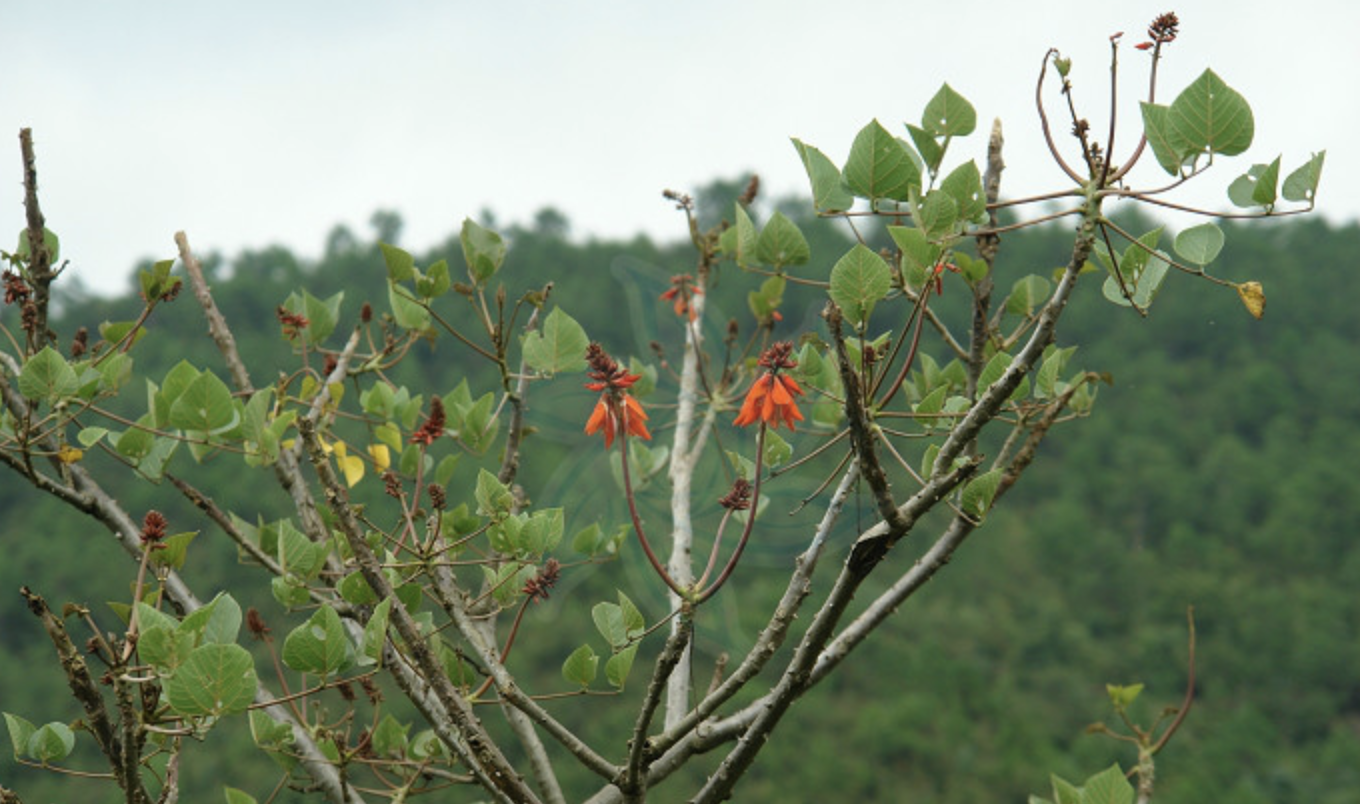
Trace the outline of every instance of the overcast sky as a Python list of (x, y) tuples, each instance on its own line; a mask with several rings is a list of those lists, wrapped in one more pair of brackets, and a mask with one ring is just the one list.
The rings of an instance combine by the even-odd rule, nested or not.
[[(1043, 54), (1052, 45), (1073, 58), (1078, 101), (1097, 132), (1107, 126), (1108, 35), (1123, 30), (1123, 114), (1137, 120), (1136, 98), (1145, 86), (1146, 57), (1132, 48), (1153, 16), (1169, 8), (1132, 2), (757, 2), (585, 3), (445, 2), (83, 2), (0, 0), (5, 32), (0, 115), (10, 146), (0, 148), (0, 184), (10, 194), (0, 231), (23, 228), (18, 128), (35, 129), (43, 209), (74, 269), (90, 289), (121, 290), (136, 259), (174, 256), (173, 233), (185, 229), (197, 251), (235, 252), (277, 243), (314, 258), (332, 226), (343, 222), (365, 236), (374, 209), (396, 209), (406, 221), (403, 246), (429, 247), (487, 207), (502, 221), (526, 221), (549, 204), (568, 214), (575, 236), (682, 235), (682, 221), (659, 194), (756, 170), (772, 193), (806, 192), (807, 182), (788, 138), (796, 135), (841, 162), (856, 131), (874, 117), (899, 134), (945, 80), (974, 103), (980, 132), (954, 146), (953, 157), (982, 159), (986, 125), (1000, 116), (1008, 139), (1003, 194), (1012, 197), (1059, 189), (1062, 179), (1038, 140), (1032, 88)], [(1226, 184), (1252, 164), (1283, 154), (1285, 172), (1327, 148), (1319, 208), (1334, 222), (1360, 218), (1360, 100), (1360, 4), (1350, 0), (1187, 0), (1175, 4), (1183, 31), (1163, 62), (1162, 102), (1209, 66), (1253, 104), (1257, 138), (1247, 155), (1219, 163), (1181, 199), (1226, 210)], [(1149, 158), (1135, 186), (1162, 178)]]

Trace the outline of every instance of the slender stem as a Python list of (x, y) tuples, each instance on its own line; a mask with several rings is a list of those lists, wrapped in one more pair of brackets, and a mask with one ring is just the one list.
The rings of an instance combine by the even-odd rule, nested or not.
[[(629, 468), (627, 427), (619, 430), (622, 475), (625, 488), (625, 496), (634, 530), (645, 555), (658, 575), (677, 596), (685, 597), (686, 591), (674, 581), (659, 560), (646, 537), (637, 508)], [(622, 421), (621, 417), (615, 416), (616, 420)], [(607, 404), (614, 404), (611, 399)]]
[(733, 571), (743, 552), (753, 528), (758, 508), (762, 479), (763, 457), (766, 425), (763, 421), (757, 435), (756, 459), (753, 472), (755, 477), (751, 505), (747, 512), (746, 524), (739, 542), (720, 575), (708, 589), (698, 593), (694, 603), (700, 603), (712, 597), (725, 583)]
[(1042, 89), (1048, 65), (1049, 59), (1058, 53), (1055, 49), (1050, 48), (1044, 55), (1040, 75), (1036, 84), (1035, 95), (1035, 103), (1040, 118), (1042, 132), (1047, 146), (1055, 162), (1071, 180), (1080, 184), (1084, 181), (1081, 176), (1074, 171), (1062, 157), (1052, 136), (1051, 130), (1042, 97)]

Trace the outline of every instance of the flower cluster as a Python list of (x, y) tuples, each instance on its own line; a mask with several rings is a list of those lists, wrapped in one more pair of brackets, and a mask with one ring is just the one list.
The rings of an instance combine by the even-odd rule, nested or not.
[(425, 421), (409, 438), (410, 443), (428, 446), (444, 433), (446, 422), (446, 415), (441, 397), (435, 396), (431, 400), (431, 408), (429, 416)]
[(310, 322), (306, 316), (293, 312), (281, 305), (276, 308), (276, 316), (281, 324), (284, 337), (292, 341), (309, 326)]
[(549, 558), (537, 574), (526, 582), (522, 590), (527, 597), (535, 602), (548, 599), (551, 591), (560, 578), (560, 563), (555, 559)]
[(640, 403), (628, 390), (642, 376), (630, 373), (622, 367), (597, 344), (591, 343), (587, 350), (586, 358), (590, 368), (587, 373), (593, 381), (585, 384), (586, 389), (602, 392), (584, 430), (589, 436), (603, 430), (606, 448), (610, 448), (615, 435), (634, 435), (650, 440), (651, 436), (646, 427), (647, 416)]
[(728, 510), (739, 511), (750, 509), (752, 490), (752, 484), (744, 478), (737, 478), (728, 493), (719, 499), (720, 506)]
[(777, 430), (781, 421), (791, 430), (795, 430), (795, 422), (803, 420), (803, 416), (797, 407), (794, 397), (805, 395), (797, 382), (782, 372), (798, 366), (791, 356), (793, 346), (791, 342), (775, 342), (762, 354), (757, 363), (768, 370), (755, 380), (745, 399), (734, 424), (738, 426), (746, 426), (759, 421), (770, 424)]
[(1157, 45), (1170, 43), (1177, 38), (1179, 22), (1177, 15), (1173, 12), (1168, 12), (1155, 18), (1149, 27), (1147, 33), (1151, 40), (1134, 46), (1141, 50), (1147, 50)]
[(163, 541), (166, 537), (166, 530), (168, 523), (164, 515), (157, 511), (151, 510), (145, 514), (142, 530), (140, 536), (142, 542), (148, 544), (155, 544)]
[(687, 316), (690, 322), (696, 320), (697, 313), (691, 304), (694, 296), (702, 295), (702, 288), (695, 285), (693, 276), (689, 274), (673, 275), (670, 281), (673, 286), (661, 294), (660, 299), (664, 301), (673, 302), (673, 308), (676, 315), (682, 317)]

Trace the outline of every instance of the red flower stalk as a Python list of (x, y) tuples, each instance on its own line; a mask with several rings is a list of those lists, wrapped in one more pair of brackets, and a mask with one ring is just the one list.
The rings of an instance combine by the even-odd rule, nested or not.
[(694, 279), (690, 274), (672, 275), (671, 280), (672, 287), (660, 295), (660, 300), (673, 302), (673, 308), (676, 315), (682, 317), (687, 316), (691, 322), (696, 319), (697, 313), (692, 306), (691, 301), (694, 296), (702, 295), (702, 288), (694, 285)]
[(591, 368), (587, 373), (593, 381), (584, 385), (588, 389), (602, 393), (585, 426), (585, 431), (589, 436), (603, 430), (607, 450), (611, 445), (616, 434), (637, 436), (649, 440), (651, 436), (645, 424), (648, 418), (639, 401), (628, 390), (642, 375), (628, 373), (597, 344), (591, 343), (587, 350), (586, 358)]
[(441, 398), (435, 395), (431, 400), (431, 410), (429, 416), (421, 426), (410, 437), (409, 442), (422, 444), (428, 446), (444, 433), (446, 422), (446, 416)]
[(791, 430), (795, 430), (795, 422), (803, 420), (803, 416), (797, 407), (794, 397), (805, 395), (796, 381), (781, 372), (796, 367), (797, 363), (791, 359), (792, 342), (776, 342), (761, 355), (758, 363), (769, 370), (757, 378), (748, 392), (734, 424), (743, 427), (760, 420), (778, 429), (781, 420)]

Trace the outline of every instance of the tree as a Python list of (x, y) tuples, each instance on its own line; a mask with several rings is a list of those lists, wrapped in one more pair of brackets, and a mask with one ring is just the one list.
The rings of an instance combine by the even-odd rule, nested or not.
[[(1050, 154), (1073, 184), (1056, 192), (1002, 200), (1002, 131), (993, 125), (983, 161), (946, 166), (954, 142), (976, 131), (974, 107), (946, 83), (901, 140), (875, 120), (859, 131), (842, 165), (797, 139), (818, 215), (853, 223), (859, 241), (828, 269), (811, 266), (807, 237), (780, 211), (758, 227), (746, 209), (758, 191), (753, 181), (731, 209), (732, 223), (703, 224), (691, 196), (667, 192), (686, 220), (696, 264), (659, 296), (674, 341), (657, 345), (658, 364), (616, 358), (555, 301), (553, 282), (506, 291), (507, 242), (491, 228), (466, 219), (459, 235), (465, 273), (441, 260), (426, 266), (390, 242), (380, 248), (388, 282), (385, 312), (296, 289), (274, 311), (295, 361), (279, 380), (258, 387), (260, 367), (246, 364), (185, 235), (176, 235), (183, 277), (167, 259), (141, 272), (142, 314), (59, 349), (47, 315), (59, 244), (40, 213), (32, 140), (22, 132), (27, 222), (5, 276), (6, 302), (22, 308), (21, 325), (0, 357), (0, 462), (31, 485), (99, 521), (137, 562), (130, 600), (111, 613), (73, 606), (56, 615), (37, 590), (23, 594), (52, 641), (88, 731), (128, 802), (172, 799), (185, 740), (204, 738), (225, 718), (247, 717), (256, 744), (281, 764), (285, 779), (337, 802), (400, 799), (454, 784), (499, 801), (564, 801), (561, 766), (573, 763), (594, 776), (593, 802), (637, 801), (705, 753), (722, 757), (691, 800), (726, 800), (796, 701), (834, 672), (948, 561), (1027, 470), (1053, 428), (1089, 413), (1103, 374), (1073, 368), (1074, 345), (1059, 345), (1059, 326), (1080, 276), (1105, 270), (1104, 297), (1144, 315), (1173, 269), (1235, 290), (1252, 316), (1263, 314), (1262, 287), (1208, 272), (1224, 236), (1212, 223), (1181, 231), (1169, 252), (1159, 247), (1160, 229), (1134, 235), (1101, 211), (1111, 197), (1170, 206), (1161, 195), (1251, 144), (1252, 115), (1244, 99), (1208, 70), (1166, 106), (1155, 104), (1157, 60), (1177, 35), (1175, 15), (1161, 15), (1148, 29), (1149, 96), (1140, 107), (1145, 135), (1119, 165), (1076, 111), (1069, 61), (1053, 50), (1043, 57), (1037, 97)], [(740, 558), (790, 492), (804, 511), (803, 549), (752, 645), (732, 667), (718, 659), (711, 682), (694, 678), (695, 639), (718, 596), (742, 598)], [(137, 474), (185, 497), (263, 574), (279, 607), (305, 615), (278, 643), (266, 616), (224, 593), (206, 601), (180, 577), (197, 531), (174, 532), (162, 512), (128, 510), (99, 472)], [(567, 618), (593, 625), (599, 636), (562, 655), (558, 681), (510, 669), (513, 646), (534, 637), (528, 612), (585, 565), (608, 563), (635, 542), (671, 607), (650, 617), (623, 591)], [(522, 467), (543, 458), (531, 439), (542, 415), (532, 399), (580, 399), (579, 438), (609, 466), (592, 495), (548, 500), (522, 483)], [(187, 361), (134, 385), (144, 324), (179, 296), (186, 283), (206, 317), (226, 374)], [(1280, 182), (1279, 161), (1254, 166), (1228, 189), (1250, 218), (1311, 210), (1324, 156), (1319, 153)], [(292, 514), (267, 522), (221, 507), (188, 473), (209, 458), (273, 476)], [(1002, 234), (1063, 216), (1077, 220), (1069, 262), (1053, 276), (1018, 275), (1001, 261)], [(1139, 686), (1110, 687), (1112, 703), (1137, 751), (1138, 796), (1151, 797), (1155, 756), (1188, 712), (1194, 687), (1193, 635), (1186, 696), (1167, 725), (1144, 729), (1126, 715)], [(420, 387), (401, 375), (425, 341), (443, 338), (487, 369), (451, 389)], [(72, 728), (4, 713), (16, 755), (56, 767), (73, 751)], [(545, 699), (607, 695), (622, 708), (640, 685), (630, 728), (590, 735)], [(825, 292), (824, 325), (793, 340), (775, 337), (794, 286)], [(875, 511), (838, 568), (825, 561), (840, 515), (859, 486)], [(1055, 779), (1056, 800), (1135, 795), (1115, 766), (1077, 786)], [(1051, 132), (1043, 101), (1049, 67), (1058, 73), (1076, 148), (1062, 148)], [(742, 319), (724, 322), (713, 314), (734, 270), (758, 279)], [(1172, 179), (1168, 188), (1132, 189), (1130, 173), (1147, 151)], [(934, 533), (923, 559), (907, 567), (891, 561), (904, 537)], [(276, 678), (266, 681), (239, 637), (241, 624), (270, 654)], [(1070, 208), (1005, 224), (999, 213), (1057, 199)], [(392, 685), (408, 709), (383, 704), (379, 678)], [(506, 729), (488, 726), (476, 707), (499, 708)], [(627, 686), (644, 647), (652, 672)], [(90, 632), (84, 659), (66, 620)], [(611, 504), (626, 509), (622, 528), (609, 519)], [(395, 234), (400, 222), (390, 215), (374, 224)], [(247, 791), (228, 789), (229, 802), (254, 801)], [(590, 394), (557, 393), (580, 382)], [(1302, 206), (1277, 210), (1279, 195)]]

